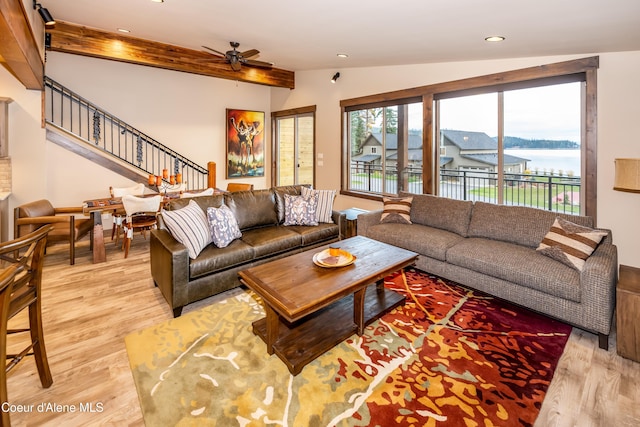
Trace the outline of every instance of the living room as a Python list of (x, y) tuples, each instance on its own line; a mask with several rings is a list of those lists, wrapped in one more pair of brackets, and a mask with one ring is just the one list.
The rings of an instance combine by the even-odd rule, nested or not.
[[(316, 189), (341, 189), (341, 140), (340, 100), (538, 66), (592, 56), (599, 56), (598, 81), (597, 226), (612, 229), (621, 264), (640, 268), (637, 243), (640, 239), (640, 227), (637, 223), (637, 213), (640, 209), (640, 197), (634, 194), (614, 191), (614, 158), (640, 158), (640, 146), (635, 139), (635, 121), (640, 115), (640, 107), (635, 99), (640, 93), (637, 71), (640, 67), (640, 50), (602, 51), (574, 52), (552, 55), (370, 67), (350, 67), (347, 59), (342, 67), (296, 71), (296, 90), (276, 88), (47, 51), (45, 69), (48, 76), (126, 120), (179, 152), (204, 164), (211, 160), (220, 165), (217, 185), (223, 189), (228, 181), (224, 175), (225, 153), (224, 125), (226, 107), (264, 111), (267, 118), (271, 112), (316, 105), (316, 153), (323, 153), (323, 166), (316, 165)], [(4, 66), (0, 71), (1, 96), (13, 99), (9, 107), (9, 150), (13, 166), (12, 194), (9, 198), (9, 211), (20, 204), (46, 197), (58, 206), (79, 205), (83, 200), (107, 196), (109, 186), (127, 186), (131, 182), (47, 141), (41, 119), (41, 92), (26, 89)], [(355, 207), (377, 210), (381, 205), (376, 201), (339, 195), (334, 202), (337, 210)], [(268, 170), (265, 177), (250, 179), (256, 188), (268, 188), (271, 184), (271, 174)], [(337, 71), (341, 71), (337, 84), (331, 84), (329, 78)], [(55, 4), (49, 4), (50, 10), (55, 13)], [(164, 303), (154, 299), (153, 304)]]

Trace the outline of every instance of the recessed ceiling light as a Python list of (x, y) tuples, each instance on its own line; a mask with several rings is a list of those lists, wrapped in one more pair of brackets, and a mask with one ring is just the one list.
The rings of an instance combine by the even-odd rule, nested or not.
[(163, 0), (150, 0), (153, 2), (159, 3), (163, 3), (165, 1)]
[(490, 36), (485, 38), (485, 41), (490, 42), (500, 42), (505, 40), (505, 37), (503, 36)]
[(118, 31), (124, 33), (130, 33), (130, 30), (122, 28), (118, 28)]
[(341, 58), (347, 58), (348, 56), (348, 54), (342, 53), (338, 53), (337, 56)]

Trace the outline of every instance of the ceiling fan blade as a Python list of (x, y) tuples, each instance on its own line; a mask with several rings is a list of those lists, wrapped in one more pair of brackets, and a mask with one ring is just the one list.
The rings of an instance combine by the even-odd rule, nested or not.
[(272, 68), (274, 64), (267, 62), (255, 60), (249, 60), (251, 59), (243, 61), (245, 64), (250, 66), (264, 68)]
[(231, 61), (230, 63), (232, 70), (236, 71), (240, 71), (241, 69), (241, 63), (237, 61)]
[(261, 52), (255, 49), (251, 49), (241, 53), (239, 54), (246, 59), (257, 55)]
[(202, 47), (215, 53), (223, 57), (227, 56), (223, 53), (219, 51), (203, 45)]

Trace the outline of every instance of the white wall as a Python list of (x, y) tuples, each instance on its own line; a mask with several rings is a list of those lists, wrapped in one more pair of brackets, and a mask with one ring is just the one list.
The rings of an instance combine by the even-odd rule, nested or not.
[[(265, 111), (265, 141), (269, 140), (270, 88), (262, 86), (158, 69), (53, 52), (49, 52), (47, 56), (46, 75), (176, 151), (206, 168), (208, 161), (215, 161), (217, 166), (217, 187), (226, 189), (225, 154), (225, 109), (232, 108)], [(84, 159), (73, 159), (74, 169), (49, 174), (52, 185), (50, 195), (53, 199), (67, 203), (108, 194), (108, 185), (119, 186), (131, 185), (129, 181)], [(70, 162), (69, 156), (78, 157), (48, 142), (50, 158), (57, 162)], [(242, 182), (252, 182), (255, 188), (265, 188), (269, 186), (269, 171), (265, 171), (265, 178), (243, 178)], [(77, 185), (72, 193), (56, 191), (73, 179), (86, 185)], [(266, 161), (271, 161), (267, 152)]]
[[(317, 188), (340, 188), (340, 100), (395, 90), (591, 56), (587, 55), (384, 67), (296, 72), (296, 90), (279, 89), (82, 57), (48, 52), (46, 68), (49, 76), (122, 118), (175, 150), (195, 159), (203, 165), (212, 160), (218, 164), (218, 187), (225, 187), (224, 170), (224, 108), (239, 108), (265, 111), (268, 125), (270, 112), (311, 105), (317, 105), (316, 121), (317, 152), (324, 154), (324, 166), (317, 168)], [(635, 125), (640, 113), (640, 81), (635, 74), (640, 67), (640, 52), (601, 53), (598, 80), (598, 226), (612, 229), (621, 264), (640, 267), (640, 226), (637, 219), (640, 211), (640, 195), (613, 191), (614, 157), (640, 157), (640, 148)], [(40, 197), (47, 197), (57, 204), (76, 204), (81, 200), (106, 194), (109, 185), (126, 185), (122, 178), (46, 141), (40, 125), (40, 93), (26, 90), (5, 69), (0, 69), (0, 96), (8, 96), (15, 100), (10, 106), (10, 151), (14, 164), (14, 194), (10, 200), (10, 207)], [(370, 209), (379, 208), (379, 203), (339, 195), (335, 205), (340, 209), (354, 206)], [(268, 187), (271, 171), (267, 169), (265, 178), (253, 181), (257, 188)], [(342, 75), (335, 85), (328, 81), (336, 70)]]
[[(612, 229), (615, 242), (618, 246), (620, 263), (640, 267), (640, 225), (638, 219), (640, 212), (640, 195), (612, 191), (614, 172), (613, 159), (617, 157), (640, 157), (640, 142), (637, 138), (635, 122), (640, 115), (640, 81), (637, 77), (637, 71), (640, 67), (640, 52), (624, 52), (587, 55), (431, 64), (424, 64), (390, 67), (329, 69), (296, 73), (296, 90), (272, 89), (271, 110), (276, 111), (313, 104), (317, 105), (317, 151), (324, 154), (323, 167), (317, 167), (317, 188), (340, 188), (340, 175), (335, 172), (340, 170), (340, 100), (471, 77), (599, 55), (598, 90), (598, 226)], [(337, 196), (336, 205), (339, 209), (355, 206), (367, 209), (380, 209), (380, 203), (346, 196)], [(335, 85), (328, 81), (336, 71), (340, 71), (341, 76)]]

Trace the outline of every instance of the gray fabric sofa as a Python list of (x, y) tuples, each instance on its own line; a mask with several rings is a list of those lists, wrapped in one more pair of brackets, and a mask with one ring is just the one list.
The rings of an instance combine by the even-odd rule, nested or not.
[(193, 199), (205, 212), (208, 207), (220, 207), (223, 203), (230, 208), (238, 222), (243, 237), (233, 241), (228, 247), (218, 248), (212, 243), (205, 247), (196, 259), (190, 259), (186, 247), (177, 241), (168, 230), (160, 213), (158, 220), (158, 228), (150, 233), (150, 260), (152, 277), (172, 309), (175, 317), (180, 316), (183, 306), (241, 285), (237, 276), (238, 271), (275, 259), (338, 240), (344, 227), (344, 214), (332, 211), (332, 223), (320, 223), (316, 226), (284, 226), (284, 194), (300, 195), (302, 186), (283, 186), (269, 189), (236, 192), (171, 201), (165, 209), (172, 210), (183, 208)]
[(558, 216), (583, 226), (594, 227), (591, 217), (567, 215), (526, 207), (497, 205), (481, 202), (461, 201), (426, 195), (414, 195), (410, 216), (412, 224), (379, 223), (382, 211), (372, 211), (358, 216), (357, 229), (359, 234), (419, 253), (416, 267), (422, 270), (545, 314), (599, 335), (599, 346), (607, 350), (614, 308), (618, 266), (616, 249), (610, 231), (586, 262), (582, 273), (535, 250)]

